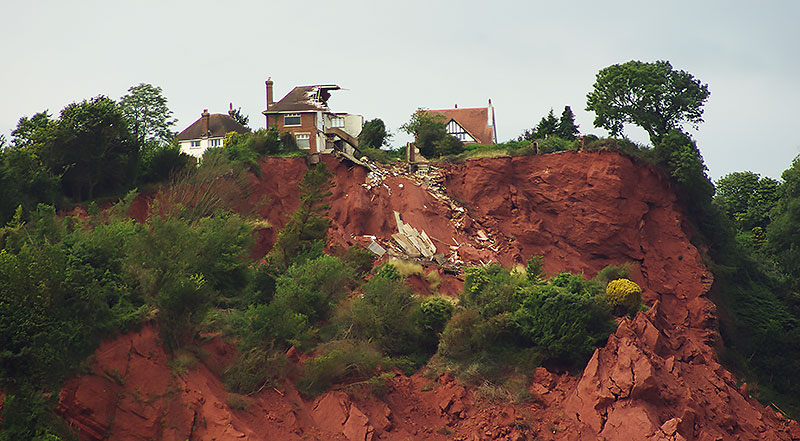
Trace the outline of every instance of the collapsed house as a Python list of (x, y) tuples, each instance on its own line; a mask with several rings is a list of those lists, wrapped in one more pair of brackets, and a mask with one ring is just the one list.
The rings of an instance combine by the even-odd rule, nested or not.
[(340, 90), (340, 86), (331, 84), (323, 85), (296, 86), (278, 102), (273, 101), (273, 83), (270, 78), (265, 82), (267, 107), (264, 113), (268, 130), (275, 127), (278, 131), (291, 133), (300, 149), (308, 150), (309, 154), (320, 153), (330, 153), (336, 150), (353, 155), (358, 146), (358, 136), (363, 128), (364, 116), (330, 111), (328, 104), (331, 91)]

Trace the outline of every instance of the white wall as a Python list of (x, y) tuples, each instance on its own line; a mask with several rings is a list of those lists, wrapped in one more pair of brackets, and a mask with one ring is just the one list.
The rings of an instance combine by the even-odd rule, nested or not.
[(198, 159), (200, 159), (208, 148), (211, 147), (213, 140), (219, 140), (219, 146), (223, 145), (224, 141), (222, 137), (215, 137), (213, 138), (205, 138), (199, 139), (200, 143), (200, 147), (192, 147), (191, 144), (192, 141), (198, 141), (197, 139), (193, 140), (180, 141), (180, 149), (182, 153), (185, 153)]

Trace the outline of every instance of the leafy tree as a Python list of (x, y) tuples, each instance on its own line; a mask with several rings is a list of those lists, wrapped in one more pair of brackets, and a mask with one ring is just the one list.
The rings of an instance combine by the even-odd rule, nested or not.
[(47, 143), (52, 136), (55, 123), (51, 118), (47, 110), (35, 114), (29, 118), (23, 116), (19, 121), (16, 129), (12, 131), (12, 144), (17, 147), (23, 147), (38, 151), (41, 147)]
[(243, 126), (248, 127), (249, 120), (249, 116), (245, 115), (241, 112), (241, 107), (234, 109), (230, 112), (229, 113), (232, 118)]
[(703, 106), (710, 94), (708, 86), (702, 83), (687, 72), (674, 70), (668, 61), (658, 61), (651, 63), (636, 61), (630, 61), (623, 64), (618, 64), (607, 67), (598, 72), (593, 89), (587, 96), (587, 110), (594, 111), (597, 115), (594, 122), (595, 126), (609, 130), (614, 137), (622, 132), (624, 123), (632, 123), (645, 129), (654, 145), (657, 140), (685, 122), (695, 125), (702, 122)]
[(444, 116), (437, 114), (433, 114), (423, 109), (418, 109), (411, 117), (410, 121), (401, 126), (401, 130), (406, 132), (415, 136), (415, 145), (423, 156), (427, 158), (432, 158), (441, 156), (445, 154), (456, 154), (463, 151), (463, 143), (456, 138), (446, 132)]
[(780, 187), (780, 198), (777, 203), (774, 212), (774, 218), (767, 230), (767, 243), (768, 249), (775, 257), (781, 269), (793, 282), (794, 290), (800, 290), (800, 157), (796, 157), (791, 167), (783, 172), (782, 176), (783, 182)]
[(378, 149), (387, 144), (391, 136), (386, 130), (384, 122), (381, 119), (377, 118), (366, 122), (363, 127), (361, 132), (358, 137), (359, 139), (359, 147), (364, 148), (373, 148)]
[(167, 143), (163, 143), (151, 149), (146, 150), (142, 153), (137, 181), (141, 183), (156, 182), (160, 182), (169, 179), (171, 175), (192, 167), (196, 164), (196, 159), (182, 152), (179, 145), (175, 139)]
[(68, 195), (79, 201), (91, 199), (95, 196), (95, 190), (99, 185), (107, 193), (123, 188), (132, 182), (139, 157), (137, 145), (129, 133), (127, 122), (119, 106), (112, 100), (102, 95), (89, 100), (70, 104), (61, 111), (60, 119), (55, 126), (52, 139), (48, 141), (46, 151), (43, 156), (55, 173), (62, 175), (62, 183)]
[(129, 88), (128, 93), (120, 98), (119, 105), (125, 118), (128, 122), (129, 131), (137, 142), (141, 151), (153, 148), (161, 143), (167, 142), (176, 135), (169, 129), (177, 122), (172, 116), (173, 112), (167, 107), (167, 100), (162, 94), (162, 88), (141, 82), (140, 84)]
[(60, 180), (44, 164), (35, 149), (12, 146), (0, 151), (0, 225), (4, 225), (13, 215), (16, 209), (20, 205), (29, 211), (33, 211), (38, 203), (55, 204), (60, 198)]
[(713, 202), (732, 220), (739, 231), (750, 231), (755, 227), (766, 228), (770, 221), (769, 214), (776, 205), (779, 197), (778, 190), (779, 182), (768, 177), (761, 177), (755, 173), (747, 171), (731, 173), (720, 179), (716, 182), (716, 194)]
[(706, 173), (707, 169), (696, 143), (686, 134), (674, 128), (664, 136), (658, 139), (654, 149), (655, 156), (659, 164), (666, 169), (684, 197), (689, 209), (701, 218), (709, 214), (710, 203), (715, 191), (714, 187)]
[(575, 116), (570, 107), (566, 105), (563, 111), (556, 130), (556, 135), (567, 140), (576, 140), (579, 133), (579, 126), (575, 124)]

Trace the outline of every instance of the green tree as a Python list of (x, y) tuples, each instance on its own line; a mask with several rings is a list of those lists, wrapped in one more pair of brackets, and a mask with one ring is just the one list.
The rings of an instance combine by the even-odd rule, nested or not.
[(93, 198), (98, 186), (108, 193), (123, 189), (132, 182), (139, 159), (138, 149), (128, 130), (127, 122), (119, 106), (112, 100), (102, 95), (89, 100), (70, 104), (61, 111), (60, 119), (55, 125), (53, 137), (48, 142), (43, 157), (55, 173), (62, 175), (62, 183), (66, 193), (74, 199), (80, 201)]
[(542, 118), (535, 129), (536, 138), (546, 138), (553, 135), (557, 134), (558, 127), (559, 121), (555, 116), (552, 107), (549, 112), (546, 116)]
[(248, 126), (249, 120), (249, 116), (245, 115), (241, 112), (241, 107), (234, 109), (230, 112), (229, 113), (232, 118), (243, 126), (249, 128)]
[[(423, 156), (427, 158), (433, 158), (441, 156), (445, 154), (456, 154), (463, 151), (463, 143), (451, 135), (446, 132), (445, 121), (444, 116), (437, 114), (433, 114), (423, 109), (418, 109), (407, 123), (401, 126), (401, 130), (406, 132), (415, 136), (415, 145)], [(455, 141), (448, 139), (452, 137)]]
[(35, 114), (29, 118), (25, 117), (20, 118), (16, 129), (11, 132), (12, 138), (12, 144), (17, 147), (26, 148), (37, 151), (51, 139), (54, 131), (56, 121), (52, 120), (47, 110)]
[(386, 130), (384, 122), (380, 118), (375, 118), (365, 123), (359, 136), (359, 147), (364, 148), (371, 148), (378, 149), (387, 144), (391, 136)]
[(302, 254), (311, 252), (317, 247), (320, 252), (323, 247), (330, 221), (326, 216), (329, 206), (324, 200), (332, 194), (330, 190), (333, 185), (332, 175), (324, 161), (316, 165), (308, 169), (298, 186), (300, 193), (300, 205), (296, 211), (291, 214), (288, 224), (279, 234), (275, 245), (270, 255), (273, 263), (281, 270), (288, 268)]
[(579, 126), (575, 124), (575, 116), (570, 107), (566, 105), (563, 111), (556, 130), (556, 135), (567, 140), (576, 140), (579, 133)]
[(778, 190), (779, 182), (768, 177), (761, 177), (755, 173), (747, 171), (731, 173), (720, 179), (716, 183), (716, 194), (713, 202), (732, 220), (739, 231), (750, 231), (756, 227), (766, 228), (770, 221), (769, 214), (776, 205), (779, 197)]
[(687, 72), (674, 70), (668, 61), (658, 61), (651, 63), (636, 61), (630, 61), (623, 64), (616, 64), (605, 68), (598, 72), (593, 89), (587, 96), (587, 110), (596, 112), (595, 126), (607, 129), (615, 136), (621, 134), (624, 124), (631, 123), (640, 126), (649, 134), (651, 141), (655, 144), (658, 138), (665, 135), (685, 122), (695, 125), (702, 122), (703, 106), (710, 94), (708, 86), (702, 83)]
[(162, 143), (167, 142), (176, 135), (170, 129), (176, 121), (172, 116), (173, 112), (167, 107), (167, 100), (162, 94), (162, 88), (141, 82), (140, 84), (129, 88), (127, 94), (120, 98), (119, 105), (128, 124), (129, 130), (138, 143), (140, 150), (147, 150), (153, 148)]
[(522, 140), (533, 141), (547, 138), (554, 135), (557, 135), (559, 130), (559, 119), (555, 116), (552, 107), (548, 114), (541, 119), (534, 129), (530, 130), (531, 129), (526, 130), (519, 138), (520, 142)]
[(775, 257), (782, 272), (788, 276), (795, 290), (800, 290), (800, 155), (793, 162), (791, 167), (783, 172), (782, 176), (783, 182), (779, 188), (780, 197), (774, 211), (774, 218), (767, 230), (767, 248)]
[(715, 191), (714, 186), (706, 174), (707, 168), (696, 144), (690, 136), (676, 129), (674, 129), (659, 139), (654, 148), (655, 155), (660, 166), (664, 167), (678, 187), (690, 210), (702, 218), (709, 213), (710, 203)]

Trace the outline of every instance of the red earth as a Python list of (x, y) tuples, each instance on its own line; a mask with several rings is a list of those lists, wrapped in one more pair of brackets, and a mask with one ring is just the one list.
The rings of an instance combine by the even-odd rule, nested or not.
[[(534, 399), (525, 403), (493, 401), (445, 376), (428, 380), (423, 374), (393, 377), (385, 394), (329, 392), (310, 401), (300, 396), (290, 380), (249, 397), (227, 393), (218, 376), (235, 357), (235, 347), (217, 337), (206, 337), (199, 363), (176, 367), (158, 343), (156, 328), (151, 325), (104, 342), (93, 356), (92, 372), (66, 381), (57, 411), (80, 432), (81, 440), (350, 440), (668, 440), (800, 440), (800, 425), (752, 399), (732, 374), (719, 364), (713, 345), (719, 342), (714, 304), (706, 297), (714, 278), (691, 241), (685, 213), (667, 179), (658, 172), (617, 153), (601, 152), (468, 160), (465, 164), (440, 166), (439, 172), (446, 189), (446, 198), (422, 178), (388, 174), (380, 185), (366, 185), (368, 170), (325, 157), (336, 182), (331, 199), (329, 240), (333, 246), (377, 241), (388, 246), (396, 230), (394, 210), (401, 214), (404, 222), (429, 234), (440, 253), (468, 264), (497, 261), (505, 265), (520, 264), (533, 254), (543, 255), (548, 273), (564, 270), (592, 275), (608, 264), (633, 263), (633, 279), (642, 286), (648, 311), (620, 321), (617, 331), (594, 354), (581, 375), (558, 374), (536, 367), (528, 390)], [(250, 195), (240, 208), (251, 208), (266, 196), (270, 201), (256, 210), (272, 226), (258, 231), (257, 255), (264, 255), (299, 202), (296, 187), (306, 167), (302, 159), (267, 158), (261, 162), (261, 176), (252, 178)], [(441, 273), (440, 294), (456, 294), (461, 286), (459, 277), (446, 274), (435, 264), (424, 269)], [(146, 199), (136, 204), (137, 218), (146, 213)], [(421, 278), (412, 283), (422, 289), (430, 289)], [(287, 355), (295, 363), (303, 362), (293, 353)]]

